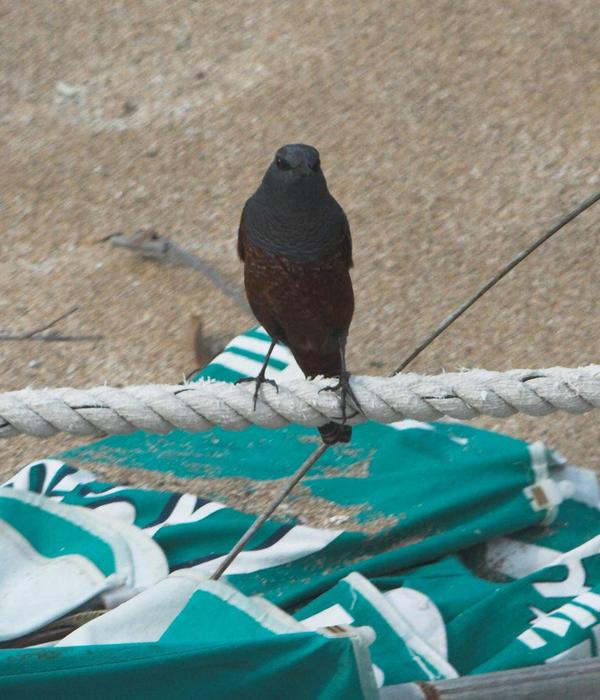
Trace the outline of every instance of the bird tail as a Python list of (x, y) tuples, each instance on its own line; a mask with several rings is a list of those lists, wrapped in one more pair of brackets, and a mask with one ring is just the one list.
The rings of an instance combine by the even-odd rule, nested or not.
[(332, 445), (338, 443), (346, 443), (350, 442), (352, 431), (352, 427), (348, 425), (344, 425), (334, 422), (330, 422), (326, 424), (318, 427), (323, 442), (327, 445)]

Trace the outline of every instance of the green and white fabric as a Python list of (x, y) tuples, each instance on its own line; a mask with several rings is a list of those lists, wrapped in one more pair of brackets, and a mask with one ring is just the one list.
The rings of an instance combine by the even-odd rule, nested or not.
[(425, 678), (429, 680), (457, 677), (457, 673), (447, 661), (447, 644), (443, 618), (431, 600), (414, 589), (404, 587), (384, 594), (359, 573), (354, 572), (341, 580), (338, 584), (296, 613), (296, 617), (306, 626), (316, 629), (326, 626), (347, 625), (366, 625), (373, 629), (375, 638), (371, 651), (375, 671), (380, 685), (407, 682), (416, 678)]
[[(253, 670), (253, 674), (270, 686), (268, 697), (276, 697), (275, 686), (284, 697), (285, 685), (295, 676), (300, 677), (301, 667), (310, 678), (301, 680), (306, 697), (343, 697), (347, 692), (354, 693), (359, 687), (361, 696), (372, 698), (379, 697), (368, 651), (373, 635), (369, 629), (351, 627), (330, 631), (313, 632), (279, 609), (259, 599), (248, 598), (227, 583), (209, 580), (202, 572), (192, 569), (183, 569), (172, 574), (159, 583), (65, 637), (53, 648), (156, 642), (166, 647), (204, 649), (208, 654), (213, 649), (229, 649), (230, 657), (227, 663), (230, 668), (242, 661), (241, 654), (254, 654), (254, 647), (281, 643), (281, 652), (266, 668)], [(221, 696), (211, 677), (211, 687), (203, 697), (245, 697), (252, 684), (252, 672), (249, 677), (230, 678), (221, 689), (225, 693)], [(332, 655), (337, 667), (336, 674), (328, 674), (324, 659)], [(317, 648), (322, 652), (316, 659)], [(276, 678), (269, 675), (272, 669)]]
[(379, 697), (367, 647), (372, 640), (372, 631), (352, 628), (320, 633), (306, 630), (292, 618), (246, 597), (225, 583), (208, 581), (201, 573), (187, 570), (178, 572), (81, 628), (52, 647), (0, 651), (0, 696), (4, 699), (49, 697), (64, 700), (87, 698), (205, 698), (212, 700), (227, 698), (254, 699), (258, 697), (276, 700), (284, 697), (337, 699), (342, 698), (375, 700)]
[[(165, 556), (169, 570), (150, 578), (132, 554), (134, 573), (119, 579), (130, 593), (146, 590), (71, 634), (53, 649), (57, 665), (20, 651), (0, 651), (0, 694), (36, 678), (31, 688), (42, 691), (41, 673), (62, 692), (79, 673), (94, 677), (89, 664), (98, 664), (100, 681), (89, 694), (69, 697), (106, 697), (113, 683), (127, 683), (128, 697), (163, 697), (169, 683), (158, 681), (149, 667), (160, 663), (165, 679), (173, 674), (170, 697), (192, 697), (180, 674), (185, 667), (205, 697), (280, 697), (288, 674), (285, 697), (371, 697), (378, 685), (463, 675), (597, 654), (600, 577), (598, 489), (593, 473), (574, 468), (546, 447), (456, 423), (401, 422), (390, 426), (367, 424), (355, 427), (352, 444), (330, 448), (302, 482), (302, 489), (333, 513), (324, 527), (311, 527), (280, 512), (259, 531), (228, 571), (227, 582), (212, 583), (206, 578), (255, 517), (207, 497), (140, 489), (96, 479), (94, 464), (147, 469), (189, 477), (240, 479), (240, 488), (250, 490), (289, 476), (317, 445), (317, 431), (296, 426), (270, 431), (255, 427), (236, 433), (218, 429), (203, 434), (135, 435), (110, 437), (26, 466), (0, 491), (32, 504), (27, 526), (45, 532), (55, 548), (37, 552), (53, 560), (62, 545), (63, 532), (35, 524), (48, 517), (48, 502), (70, 523), (69, 512), (92, 514), (95, 523), (131, 531)], [(198, 378), (232, 381), (257, 373), (270, 343), (263, 330), (254, 329), (234, 340)], [(33, 617), (25, 604), (12, 605), (21, 634), (82, 605), (85, 594), (48, 602), (48, 614)], [(285, 348), (276, 348), (267, 375), (281, 383), (299, 372)], [(99, 566), (93, 549), (75, 553), (87, 558), (104, 577), (92, 580), (104, 592), (117, 587), (114, 570)], [(37, 539), (8, 522), (35, 550)], [(103, 531), (88, 527), (103, 542), (114, 543)], [(39, 587), (51, 593), (52, 583), (39, 580)], [(0, 528), (0, 563), (5, 545)], [(11, 586), (17, 585), (18, 571), (14, 568)]]
[(27, 491), (5, 488), (0, 490), (0, 641), (15, 639), (38, 629), (99, 596), (109, 605), (112, 601), (125, 599), (163, 579), (168, 572), (166, 559), (160, 547), (137, 528), (118, 520), (111, 521), (89, 509), (63, 505), (43, 496)]
[[(477, 652), (468, 656), (463, 653), (457, 663), (462, 672), (476, 673), (528, 665), (597, 656), (600, 635), (600, 512), (575, 501), (567, 501), (561, 507), (551, 530), (541, 532), (524, 532), (512, 537), (494, 540), (485, 546), (485, 561), (490, 570), (508, 578), (492, 598), (483, 599), (470, 609), (465, 611), (455, 625), (449, 626), (449, 635), (473, 634), (475, 640), (482, 639)], [(475, 629), (483, 616), (495, 627), (495, 634), (484, 640)]]
[[(303, 489), (328, 503), (357, 511), (348, 521), (335, 517), (327, 529), (316, 529), (278, 517), (263, 527), (228, 571), (230, 580), (246, 594), (260, 593), (287, 610), (315, 597), (355, 570), (370, 578), (416, 565), (490, 539), (551, 519), (562, 496), (559, 485), (550, 478), (553, 456), (541, 446), (455, 423), (422, 423), (410, 420), (387, 426), (370, 423), (355, 427), (353, 443), (329, 450), (303, 480)], [(165, 436), (138, 434), (112, 437), (62, 454), (61, 459), (92, 468), (95, 463), (129, 466), (168, 472), (180, 477), (249, 478), (257, 482), (286, 478), (312, 452), (319, 439), (315, 429), (293, 426), (276, 431), (252, 427), (239, 433), (220, 429), (192, 435), (177, 431)], [(211, 571), (254, 518), (202, 499), (145, 493), (104, 484), (87, 483), (65, 495), (65, 503), (109, 509), (143, 528), (151, 528), (157, 542), (163, 547), (172, 568), (195, 566)], [(257, 373), (269, 346), (268, 337), (258, 328), (234, 340), (202, 374), (204, 378), (234, 381), (247, 373)], [(269, 365), (269, 375), (281, 382), (298, 371), (284, 348), (278, 348)], [(169, 523), (187, 523), (186, 531), (198, 534), (177, 538), (160, 524), (166, 517)], [(357, 526), (368, 529), (368, 533), (357, 531)]]

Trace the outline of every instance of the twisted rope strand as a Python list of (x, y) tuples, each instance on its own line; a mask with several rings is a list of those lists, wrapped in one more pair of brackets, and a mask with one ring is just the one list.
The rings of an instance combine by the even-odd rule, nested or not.
[[(23, 434), (40, 437), (48, 437), (60, 432), (81, 436), (94, 436), (124, 434), (140, 430), (152, 433), (166, 433), (177, 428), (190, 432), (206, 431), (216, 426), (238, 431), (252, 425), (275, 429), (290, 424), (317, 426), (340, 418), (340, 399), (330, 392), (318, 392), (332, 381), (320, 378), (314, 380), (297, 379), (280, 385), (278, 393), (272, 386), (263, 385), (255, 411), (252, 398), (253, 387), (209, 380), (186, 385), (143, 385), (118, 388), (103, 386), (83, 390), (70, 388), (46, 389), (27, 389), (0, 394), (0, 439)], [(503, 372), (476, 370), (432, 376), (401, 374), (391, 377), (356, 376), (351, 379), (352, 386), (364, 412), (348, 421), (354, 424), (370, 420), (382, 423), (390, 423), (408, 418), (427, 421), (447, 416), (465, 421), (483, 415), (504, 418), (519, 412), (532, 416), (543, 416), (559, 410), (575, 414), (583, 413), (600, 407), (600, 364), (577, 368), (558, 367), (540, 370), (514, 370)]]

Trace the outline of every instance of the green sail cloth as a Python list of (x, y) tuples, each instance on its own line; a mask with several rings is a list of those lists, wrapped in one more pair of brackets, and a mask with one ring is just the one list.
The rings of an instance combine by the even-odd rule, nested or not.
[(271, 639), (251, 640), (229, 645), (176, 644), (150, 643), (0, 651), (0, 696), (5, 700), (37, 700), (43, 697), (71, 700), (120, 698), (153, 700), (202, 698), (208, 700), (220, 700), (226, 698), (278, 700), (285, 698), (359, 699), (366, 697), (355, 667), (351, 643), (346, 639), (329, 639), (308, 633), (277, 636)]
[[(240, 618), (220, 613), (232, 638), (217, 642), (199, 613), (204, 605), (191, 600), (176, 624), (157, 641), (0, 652), (0, 696), (7, 697), (19, 687), (36, 696), (50, 687), (56, 697), (70, 697), (79, 679), (104, 698), (126, 686), (128, 697), (189, 697), (201, 687), (203, 697), (369, 697), (373, 686), (365, 669), (371, 662), (379, 684), (443, 677), (541, 663), (573, 654), (597, 654), (595, 598), (600, 579), (596, 557), (599, 512), (594, 505), (562, 500), (573, 490), (563, 462), (542, 446), (454, 423), (403, 422), (390, 426), (367, 424), (355, 427), (352, 445), (330, 448), (302, 482), (303, 496), (315, 497), (332, 516), (312, 527), (278, 512), (251, 541), (228, 572), (227, 580), (243, 597), (259, 595), (296, 617), (307, 631), (245, 638)], [(163, 550), (171, 571), (210, 573), (255, 517), (211, 498), (141, 489), (98, 481), (89, 469), (105, 464), (174, 473), (178, 476), (237, 479), (248, 492), (289, 476), (316, 446), (316, 430), (294, 426), (272, 431), (253, 428), (237, 433), (217, 429), (204, 434), (135, 435), (111, 437), (26, 466), (6, 486), (35, 493), (138, 527)], [(257, 373), (269, 343), (262, 330), (256, 329), (239, 337), (202, 373), (203, 377), (230, 381)], [(322, 625), (370, 626), (377, 635), (369, 650), (347, 637), (331, 638), (315, 632)], [(277, 347), (267, 376), (282, 382), (294, 369), (287, 351)]]
[[(345, 519), (336, 517), (326, 529), (309, 528), (289, 521), (280, 512), (258, 532), (227, 573), (230, 580), (246, 594), (260, 593), (288, 610), (319, 595), (354, 570), (368, 577), (387, 575), (546, 520), (556, 509), (555, 485), (547, 479), (552, 456), (542, 448), (502, 435), (458, 424), (403, 421), (392, 426), (370, 423), (355, 427), (352, 444), (330, 448), (301, 483), (310, 495), (353, 513)], [(275, 431), (253, 427), (238, 433), (219, 429), (194, 435), (176, 431), (166, 436), (143, 435), (116, 436), (60, 454), (60, 459), (93, 469), (94, 464), (120, 465), (168, 472), (184, 477), (251, 478), (244, 488), (291, 475), (317, 444), (316, 430), (293, 426)], [(225, 508), (204, 519), (156, 532), (155, 539), (163, 547), (172, 568), (200, 565), (211, 571), (253, 520), (251, 516)], [(248, 373), (257, 373), (270, 341), (259, 328), (235, 339), (198, 378), (234, 381)], [(67, 493), (65, 502), (96, 507), (119, 499), (132, 504), (132, 522), (141, 527), (158, 522), (170, 508), (169, 495), (125, 490), (106, 496), (104, 483)], [(266, 376), (282, 381), (294, 363), (286, 350), (278, 347)], [(530, 489), (536, 484), (550, 491), (543, 505), (538, 507)]]
[[(424, 625), (423, 615), (418, 621), (412, 611), (407, 615), (403, 615), (397, 600), (395, 605), (371, 583), (361, 575), (355, 572), (341, 580), (338, 584), (296, 613), (296, 617), (304, 624), (316, 628), (329, 624), (344, 623), (371, 627), (376, 635), (370, 650), (373, 663), (378, 674), (388, 684), (402, 683), (417, 679), (433, 680), (456, 677), (456, 672), (446, 660), (446, 650), (439, 651), (428, 637), (437, 633), (444, 635), (442, 618), (433, 605), (429, 607), (429, 620)], [(415, 599), (414, 595), (404, 599), (407, 605), (422, 606), (426, 598)]]
[[(570, 500), (563, 503), (551, 528), (524, 531), (509, 538), (501, 538), (484, 545), (485, 568), (505, 580), (496, 584), (496, 590), (465, 610), (448, 625), (449, 641), (457, 651), (453, 661), (461, 673), (478, 673), (570, 659), (597, 656), (600, 635), (600, 509)], [(466, 653), (460, 640), (470, 635), (474, 643), (471, 653)]]

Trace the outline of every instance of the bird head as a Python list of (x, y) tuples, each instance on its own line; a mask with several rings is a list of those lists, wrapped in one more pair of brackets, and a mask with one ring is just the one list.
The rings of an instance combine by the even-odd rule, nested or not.
[(297, 195), (303, 192), (307, 193), (327, 187), (320, 165), (320, 158), (318, 150), (310, 145), (300, 144), (290, 144), (279, 148), (265, 175), (263, 183), (271, 191), (283, 194)]
[(275, 168), (282, 173), (290, 173), (286, 176), (290, 179), (303, 178), (320, 171), (320, 158), (318, 150), (312, 146), (301, 144), (292, 144), (281, 147), (277, 152), (274, 159)]

